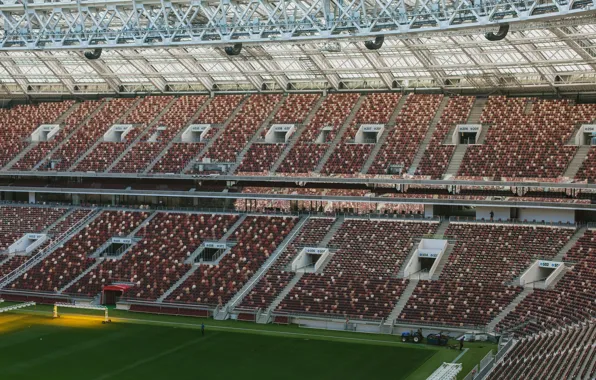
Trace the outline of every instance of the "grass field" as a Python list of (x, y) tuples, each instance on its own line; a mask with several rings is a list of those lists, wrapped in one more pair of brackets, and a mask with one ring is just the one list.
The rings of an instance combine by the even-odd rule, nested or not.
[[(371, 379), (382, 378), (417, 380), (424, 379), (443, 362), (450, 362), (460, 355), (459, 351), (413, 344), (403, 344), (395, 337), (297, 328), (293, 326), (276, 326), (230, 321), (218, 321), (190, 318), (149, 315), (116, 311), (111, 312), (112, 324), (102, 325), (99, 315), (83, 310), (61, 310), (61, 318), (52, 320), (50, 307), (39, 306), (34, 309), (0, 315), (0, 379), (13, 380), (35, 379), (86, 380), (108, 380), (196, 379), (205, 376), (217, 379), (240, 377), (244, 379)], [(458, 361), (464, 364), (463, 376), (494, 346), (486, 344), (470, 344), (468, 350)], [(199, 328), (201, 321), (206, 324), (206, 335), (202, 337)]]

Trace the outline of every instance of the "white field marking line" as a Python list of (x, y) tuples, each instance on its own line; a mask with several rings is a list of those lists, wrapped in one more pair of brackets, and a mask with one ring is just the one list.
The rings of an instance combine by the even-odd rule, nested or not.
[[(405, 346), (404, 343), (395, 341), (358, 338), (338, 336), (332, 336), (326, 335), (289, 332), (271, 330), (234, 327), (211, 325), (205, 324), (205, 326), (215, 330), (220, 330), (224, 331), (228, 330), (235, 331), (243, 331), (269, 335), (293, 336), (297, 336), (317, 338), (323, 338), (361, 342), (378, 343), (400, 346)], [(147, 319), (141, 319), (116, 317), (112, 320), (144, 324), (142, 323), (160, 325), (182, 326), (191, 327), (196, 329), (200, 328), (200, 324), (153, 320)], [(51, 312), (34, 310), (15, 310), (14, 312), (47, 314)], [(411, 345), (411, 348), (432, 350), (434, 351), (438, 349), (430, 347)], [(66, 316), (89, 316), (89, 314), (82, 314), (71, 313), (62, 315)]]
[(94, 380), (101, 380), (108, 379), (116, 375), (130, 370), (159, 358), (172, 354), (183, 349), (187, 347), (209, 339), (210, 336), (206, 337), (202, 336), (193, 340), (165, 351), (160, 352), (156, 354), (137, 361), (126, 366), (120, 368), (116, 370), (98, 377)]
[(470, 349), (468, 348), (464, 348), (463, 352), (462, 352), (450, 363), (455, 363)]

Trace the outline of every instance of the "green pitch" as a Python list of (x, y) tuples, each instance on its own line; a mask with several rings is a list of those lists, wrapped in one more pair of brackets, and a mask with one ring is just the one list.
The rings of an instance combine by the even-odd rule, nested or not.
[[(222, 322), (118, 312), (112, 312), (114, 323), (103, 325), (98, 317), (81, 315), (84, 310), (74, 310), (58, 319), (52, 319), (48, 308), (38, 306), (37, 310), (0, 315), (0, 379), (13, 380), (41, 379), (46, 380), (138, 380), (165, 379), (169, 380), (206, 378), (217, 379), (239, 378), (246, 379), (394, 379), (424, 379), (445, 360), (449, 362), (459, 355), (459, 351), (432, 348), (422, 345), (402, 344), (395, 337), (302, 329), (284, 326), (266, 326), (232, 321)], [(470, 349), (468, 358), (479, 360), (491, 347)], [(202, 321), (207, 325), (204, 337), (198, 327)]]

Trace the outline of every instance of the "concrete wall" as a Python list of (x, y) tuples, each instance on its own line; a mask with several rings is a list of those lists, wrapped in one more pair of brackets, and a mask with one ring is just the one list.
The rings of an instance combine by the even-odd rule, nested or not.
[(424, 214), (425, 218), (430, 218), (434, 216), (433, 211), (433, 205), (424, 204)]
[(575, 210), (544, 209), (524, 208), (519, 208), (519, 218), (522, 222), (524, 220), (533, 221), (531, 220), (541, 221), (543, 220), (548, 222), (575, 223)]

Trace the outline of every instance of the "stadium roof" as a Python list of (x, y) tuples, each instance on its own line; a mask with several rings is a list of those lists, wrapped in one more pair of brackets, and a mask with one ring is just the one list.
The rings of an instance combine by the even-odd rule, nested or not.
[[(363, 45), (364, 36), (356, 33), (353, 37), (324, 40), (309, 40), (298, 34), (285, 42), (245, 43), (239, 56), (228, 56), (224, 51), (223, 41), (218, 44), (185, 42), (174, 47), (166, 47), (168, 41), (162, 41), (151, 47), (146, 43), (104, 48), (100, 59), (86, 60), (83, 50), (56, 40), (49, 46), (41, 47), (9, 34), (9, 30), (0, 33), (3, 41), (0, 47), (0, 95), (45, 94), (112, 94), (116, 93), (222, 91), (350, 89), (358, 90), (417, 89), (434, 89), (452, 91), (493, 91), (498, 89), (527, 92), (568, 92), (596, 90), (596, 17), (591, 11), (576, 19), (555, 19), (527, 25), (513, 24), (505, 40), (493, 42), (486, 39), (482, 29), (458, 29), (445, 24), (445, 29), (400, 34), (387, 31), (383, 47), (378, 50), (369, 50)], [(59, 20), (59, 12), (47, 17), (47, 9), (30, 9), (30, 16), (44, 13), (48, 20)], [(7, 27), (9, 10), (4, 10), (0, 0), (0, 19)], [(31, 0), (29, 7), (49, 5), (43, 0)], [(19, 24), (11, 26), (16, 30), (25, 23), (24, 15)], [(29, 18), (29, 30), (35, 26)], [(68, 2), (76, 7), (81, 2)]]

